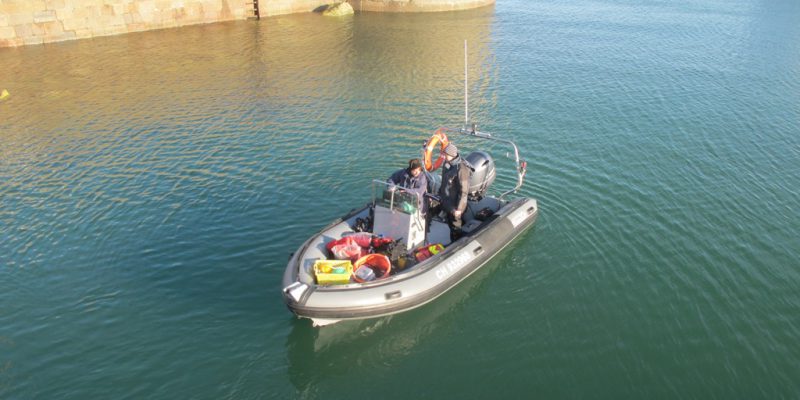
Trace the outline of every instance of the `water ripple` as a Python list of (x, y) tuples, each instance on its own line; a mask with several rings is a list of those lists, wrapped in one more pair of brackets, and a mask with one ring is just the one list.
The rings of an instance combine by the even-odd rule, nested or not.
[[(266, 397), (367, 397), (378, 386), (387, 398), (414, 398), (424, 386), (429, 397), (490, 397), (500, 388), (514, 398), (534, 392), (543, 397), (790, 397), (800, 390), (792, 375), (800, 355), (795, 344), (800, 331), (796, 244), (800, 103), (798, 6), (793, 2), (691, 0), (677, 3), (613, 1), (532, 3), (514, 0), (467, 12), (400, 15), (365, 13), (341, 20), (306, 14), (181, 28), (0, 51), (0, 85), (12, 93), (0, 109), (0, 398)], [(538, 223), (474, 276), (434, 302), (409, 313), (318, 330), (292, 318), (281, 302), (278, 286), (289, 254), (334, 217), (368, 201), (371, 179), (383, 179), (419, 152), (422, 141), (438, 126), (457, 126), (463, 120), (463, 39), (469, 40), (470, 113), (481, 129), (515, 140), (530, 166), (521, 194), (539, 199)], [(493, 191), (513, 187), (516, 181), (505, 149), (458, 137), (460, 148), (490, 150), (501, 172)]]

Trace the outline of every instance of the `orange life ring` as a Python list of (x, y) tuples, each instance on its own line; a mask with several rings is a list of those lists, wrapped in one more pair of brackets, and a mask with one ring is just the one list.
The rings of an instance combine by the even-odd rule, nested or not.
[[(449, 140), (444, 132), (444, 128), (439, 128), (431, 137), (425, 145), (424, 158), (424, 165), (427, 171), (433, 171), (439, 168), (444, 161), (444, 155), (443, 155), (445, 147), (449, 144)], [(437, 144), (439, 145), (439, 155), (435, 162), (432, 162), (432, 153)]]

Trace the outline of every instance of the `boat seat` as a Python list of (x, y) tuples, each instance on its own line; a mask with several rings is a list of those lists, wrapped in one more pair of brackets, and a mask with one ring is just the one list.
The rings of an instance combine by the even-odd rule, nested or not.
[(464, 223), (462, 226), (462, 230), (463, 232), (468, 234), (472, 232), (482, 225), (482, 221), (475, 219), (473, 219), (468, 222)]
[(501, 208), (502, 204), (500, 201), (495, 198), (491, 197), (485, 197), (479, 201), (468, 201), (466, 209), (462, 218), (465, 226), (470, 222), (475, 220), (475, 214), (484, 208), (489, 208), (496, 212)]
[[(468, 234), (473, 232), (479, 228), (483, 222), (479, 220), (475, 219), (475, 214), (482, 209), (488, 207), (496, 211), (502, 206), (502, 203), (495, 198), (491, 197), (486, 197), (478, 201), (469, 201), (466, 210), (462, 217), (463, 224), (462, 231)], [(431, 244), (436, 243), (440, 243), (446, 246), (450, 244), (450, 234), (449, 227), (443, 219), (441, 215), (433, 218), (431, 228), (426, 241)]]

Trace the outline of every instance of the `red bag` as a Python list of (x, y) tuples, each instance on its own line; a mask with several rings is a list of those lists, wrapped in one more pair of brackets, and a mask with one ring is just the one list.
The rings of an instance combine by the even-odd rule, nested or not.
[(346, 233), (344, 237), (352, 238), (360, 247), (364, 248), (368, 248), (370, 247), (373, 234), (368, 232), (357, 232), (353, 233)]
[(342, 237), (344, 238), (334, 240), (326, 244), (326, 249), (331, 252), (333, 247), (339, 245), (350, 244), (354, 243), (352, 238), (346, 237)]
[(363, 249), (355, 244), (345, 244), (341, 245), (337, 245), (332, 248), (331, 252), (334, 258), (340, 260), (347, 260), (354, 261), (359, 259), (363, 254)]
[(391, 238), (377, 237), (377, 236), (373, 238), (372, 237), (371, 243), (372, 247), (378, 249), (383, 247), (395, 241)]
[(367, 250), (360, 246), (353, 237), (347, 235), (346, 237), (332, 241), (326, 244), (326, 248), (330, 252), (334, 259), (344, 260), (348, 259), (354, 262), (367, 253)]

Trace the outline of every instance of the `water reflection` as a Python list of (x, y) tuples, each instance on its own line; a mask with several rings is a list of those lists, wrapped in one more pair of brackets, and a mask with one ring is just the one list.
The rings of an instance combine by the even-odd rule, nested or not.
[[(74, 41), (55, 45), (0, 50), (0, 73), (15, 78), (5, 86), (15, 95), (1, 107), (4, 162), (16, 166), (25, 165), (36, 168), (41, 159), (64, 153), (69, 159), (79, 147), (91, 155), (97, 146), (107, 147), (98, 136), (120, 145), (140, 132), (167, 131), (191, 136), (192, 142), (228, 130), (240, 133), (242, 129), (305, 135), (314, 128), (328, 128), (336, 118), (367, 120), (376, 100), (387, 113), (391, 128), (405, 133), (408, 127), (432, 127), (446, 121), (459, 121), (462, 113), (463, 40), (470, 42), (470, 68), (475, 106), (478, 110), (490, 74), (486, 69), (491, 57), (489, 33), (494, 20), (494, 7), (459, 12), (400, 15), (371, 15), (367, 18), (332, 19), (313, 14), (268, 18), (259, 22), (245, 21)], [(306, 109), (318, 110), (316, 120), (310, 120)], [(385, 130), (384, 121), (370, 122)]]
[[(368, 120), (375, 118), (369, 114), (377, 104), (388, 117), (388, 121), (372, 121), (373, 127), (382, 129), (421, 126), (430, 127), (463, 113), (463, 40), (470, 42), (470, 74), (473, 78), (473, 91), (479, 93), (485, 90), (486, 82), (493, 76), (485, 72), (491, 58), (489, 34), (494, 20), (494, 8), (489, 7), (458, 13), (393, 15), (381, 14), (342, 20), (321, 19), (316, 15), (306, 15), (291, 19), (269, 18), (260, 26), (256, 42), (260, 58), (253, 64), (263, 69), (259, 80), (264, 86), (263, 92), (272, 94), (267, 100), (273, 107), (275, 99), (290, 105), (319, 106), (319, 115)], [(315, 24), (317, 28), (310, 34), (307, 26)], [(275, 46), (274, 43), (291, 43), (291, 46)], [(264, 43), (273, 44), (265, 48)], [(435, 115), (434, 123), (429, 121)]]
[(289, 378), (297, 390), (304, 393), (315, 391), (317, 385), (325, 381), (353, 375), (354, 370), (378, 370), (390, 373), (393, 366), (402, 362), (404, 357), (414, 352), (417, 346), (431, 336), (440, 335), (452, 325), (470, 298), (479, 295), (489, 276), (508, 259), (508, 254), (501, 254), (457, 286), (432, 302), (409, 312), (368, 320), (346, 321), (320, 328), (312, 327), (310, 321), (293, 319), (291, 332), (286, 343), (289, 365)]
[[(231, 254), (260, 254), (241, 263), (240, 271), (276, 271), (265, 278), (280, 281), (280, 260), (321, 222), (329, 220), (372, 179), (390, 172), (418, 150), (419, 141), (441, 123), (461, 122), (463, 110), (463, 40), (470, 43), (471, 101), (475, 111), (488, 101), (484, 94), (494, 76), (490, 34), (494, 20), (494, 7), (451, 13), (355, 16), (349, 19), (330, 19), (310, 14), (154, 31), (24, 48), (0, 49), (0, 77), (14, 77), (2, 85), (14, 95), (0, 106), (0, 226), (6, 227), (0, 253), (10, 255), (9, 265), (24, 267), (53, 266), (64, 272), (61, 299), (96, 276), (112, 277), (106, 285), (130, 284), (131, 315), (147, 314), (171, 294), (163, 287), (192, 292), (177, 281), (205, 288), (214, 272), (232, 266)], [(353, 362), (380, 366), (399, 361), (429, 335), (453, 322), (447, 315), (458, 309), (480, 280), (477, 275), (433, 303), (403, 315), (330, 327), (324, 331), (312, 329), (306, 321), (295, 321), (287, 341), (291, 379), (297, 388), (311, 387), (323, 377), (344, 373)], [(154, 323), (181, 329), (185, 316), (196, 313), (197, 302), (172, 315), (154, 316)], [(39, 326), (33, 319), (0, 319), (1, 325), (14, 332)], [(55, 288), (44, 280), (30, 280), (36, 292), (53, 294)], [(366, 142), (383, 151), (382, 156), (358, 157)], [(22, 351), (19, 358), (41, 359), (41, 348)], [(185, 340), (164, 338), (164, 346), (185, 347)], [(13, 285), (4, 292), (8, 298), (18, 298), (19, 285)], [(97, 331), (98, 322), (87, 320), (85, 329)], [(203, 296), (220, 298), (216, 286)], [(65, 379), (55, 372), (42, 379)], [(321, 189), (335, 195), (317, 196)], [(138, 347), (130, 341), (119, 345)]]
[[(13, 247), (25, 245), (48, 254), (50, 229), (43, 237), (34, 230), (13, 232), (24, 225), (50, 227), (41, 205), (60, 211), (63, 229), (85, 223), (92, 213), (112, 216), (102, 207), (113, 204), (116, 216), (123, 215), (114, 226), (95, 224), (91, 227), (111, 239), (123, 237), (117, 231), (133, 232), (139, 225), (124, 218), (138, 213), (157, 214), (153, 222), (169, 224), (172, 208), (205, 198), (212, 186), (264, 181), (267, 193), (279, 186), (286, 195), (301, 196), (310, 170), (323, 173), (339, 162), (349, 167), (355, 149), (341, 144), (361, 142), (365, 136), (380, 134), (387, 145), (400, 149), (418, 144), (418, 132), (450, 119), (441, 104), (456, 103), (449, 111), (460, 114), (460, 83), (444, 84), (441, 78), (461, 79), (463, 38), (472, 42), (473, 76), (481, 76), (493, 13), (489, 8), (455, 14), (334, 19), (311, 14), (202, 26), (76, 41), (50, 46), (2, 50), (12, 57), (0, 57), (0, 69), (17, 78), (9, 88), (15, 96), (0, 107), (2, 163), (0, 193), (11, 199), (0, 212), (3, 225), (12, 227)], [(386, 117), (374, 116), (374, 101), (380, 101)], [(373, 178), (347, 173), (346, 178), (366, 182)], [(437, 89), (449, 86), (454, 90), (450, 97)], [(425, 40), (437, 34), (442, 40)], [(32, 258), (17, 261), (30, 265)], [(293, 169), (300, 162), (308, 168)]]

